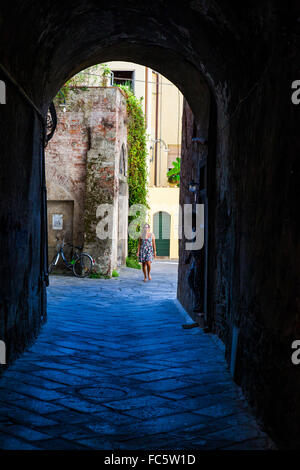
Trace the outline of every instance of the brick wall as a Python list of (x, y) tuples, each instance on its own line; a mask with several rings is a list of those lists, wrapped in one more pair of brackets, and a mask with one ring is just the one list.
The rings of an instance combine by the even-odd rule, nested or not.
[[(126, 101), (121, 90), (115, 87), (94, 87), (92, 88), (72, 88), (67, 95), (65, 113), (62, 106), (56, 103), (58, 122), (56, 131), (46, 150), (46, 176), (48, 196), (48, 201), (73, 201), (74, 206), (73, 233), (62, 230), (52, 230), (51, 217), (48, 217), (49, 223), (49, 259), (55, 250), (54, 241), (54, 235), (61, 237), (65, 236), (66, 240), (77, 245), (84, 244), (96, 260), (98, 267), (103, 271), (111, 271), (117, 264), (117, 241), (109, 240), (98, 240), (96, 234), (96, 228), (98, 221), (96, 214), (97, 208), (101, 203), (110, 203), (115, 207), (114, 216), (114, 225), (125, 224), (125, 218), (118, 220), (119, 188), (120, 183), (127, 185), (125, 174), (120, 174), (119, 167), (119, 162), (122, 146), (125, 150), (125, 160), (127, 154)], [(118, 258), (124, 260), (126, 252)]]

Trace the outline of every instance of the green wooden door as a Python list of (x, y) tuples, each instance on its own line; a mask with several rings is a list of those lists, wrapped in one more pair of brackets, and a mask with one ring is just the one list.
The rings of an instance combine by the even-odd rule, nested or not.
[(155, 238), (156, 240), (156, 244), (157, 256), (170, 256), (170, 215), (165, 212), (159, 212), (154, 215), (153, 225)]

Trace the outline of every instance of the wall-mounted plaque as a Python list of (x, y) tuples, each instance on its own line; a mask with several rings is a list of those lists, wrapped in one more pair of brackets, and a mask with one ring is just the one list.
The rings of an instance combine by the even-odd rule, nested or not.
[(62, 230), (63, 228), (63, 214), (53, 214), (52, 217), (52, 229), (55, 230)]

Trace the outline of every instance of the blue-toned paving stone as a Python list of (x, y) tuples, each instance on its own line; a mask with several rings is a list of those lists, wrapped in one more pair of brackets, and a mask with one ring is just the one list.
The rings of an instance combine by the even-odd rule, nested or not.
[(109, 280), (99, 279), (79, 279), (69, 276), (51, 276), (48, 291), (48, 319), (35, 343), (0, 376), (0, 449), (38, 450), (137, 449), (265, 449), (274, 446), (268, 437), (260, 430), (238, 386), (232, 381), (224, 357), (224, 348), (214, 336), (203, 333), (200, 328), (183, 329), (181, 325), (190, 320), (176, 302), (177, 264), (173, 262), (156, 261), (153, 265), (152, 281), (144, 284), (140, 270), (121, 268), (119, 278)]

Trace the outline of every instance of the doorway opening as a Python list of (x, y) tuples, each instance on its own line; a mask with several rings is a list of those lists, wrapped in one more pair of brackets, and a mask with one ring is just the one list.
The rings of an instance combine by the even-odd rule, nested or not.
[[(59, 90), (54, 101), (58, 117), (57, 129), (46, 150), (46, 170), (49, 205), (60, 197), (63, 201), (74, 200), (73, 231), (72, 238), (77, 245), (85, 245), (103, 273), (109, 275), (126, 263), (127, 248), (126, 221), (128, 214), (129, 201), (140, 203), (138, 199), (132, 197), (130, 183), (132, 176), (131, 161), (137, 158), (135, 154), (130, 158), (133, 134), (129, 124), (129, 117), (126, 113), (126, 93), (133, 95), (140, 103), (143, 116), (146, 144), (146, 166), (148, 191), (147, 202), (147, 218), (156, 238), (157, 257), (179, 260), (179, 230), (181, 223), (181, 216), (179, 196), (180, 192), (181, 143), (182, 137), (182, 118), (183, 108), (187, 105), (182, 94), (174, 84), (158, 72), (146, 66), (130, 62), (114, 61), (93, 66), (78, 73)], [(96, 240), (91, 232), (96, 232), (106, 215), (101, 213), (100, 205), (112, 204), (112, 224), (107, 220), (106, 232), (111, 231), (112, 244)], [(109, 82), (107, 76), (127, 78), (128, 73), (135, 77), (135, 90), (124, 82), (118, 87), (115, 81)], [(51, 219), (48, 227), (53, 231)], [(63, 236), (65, 227), (60, 227)], [(115, 243), (113, 237), (117, 238)]]

